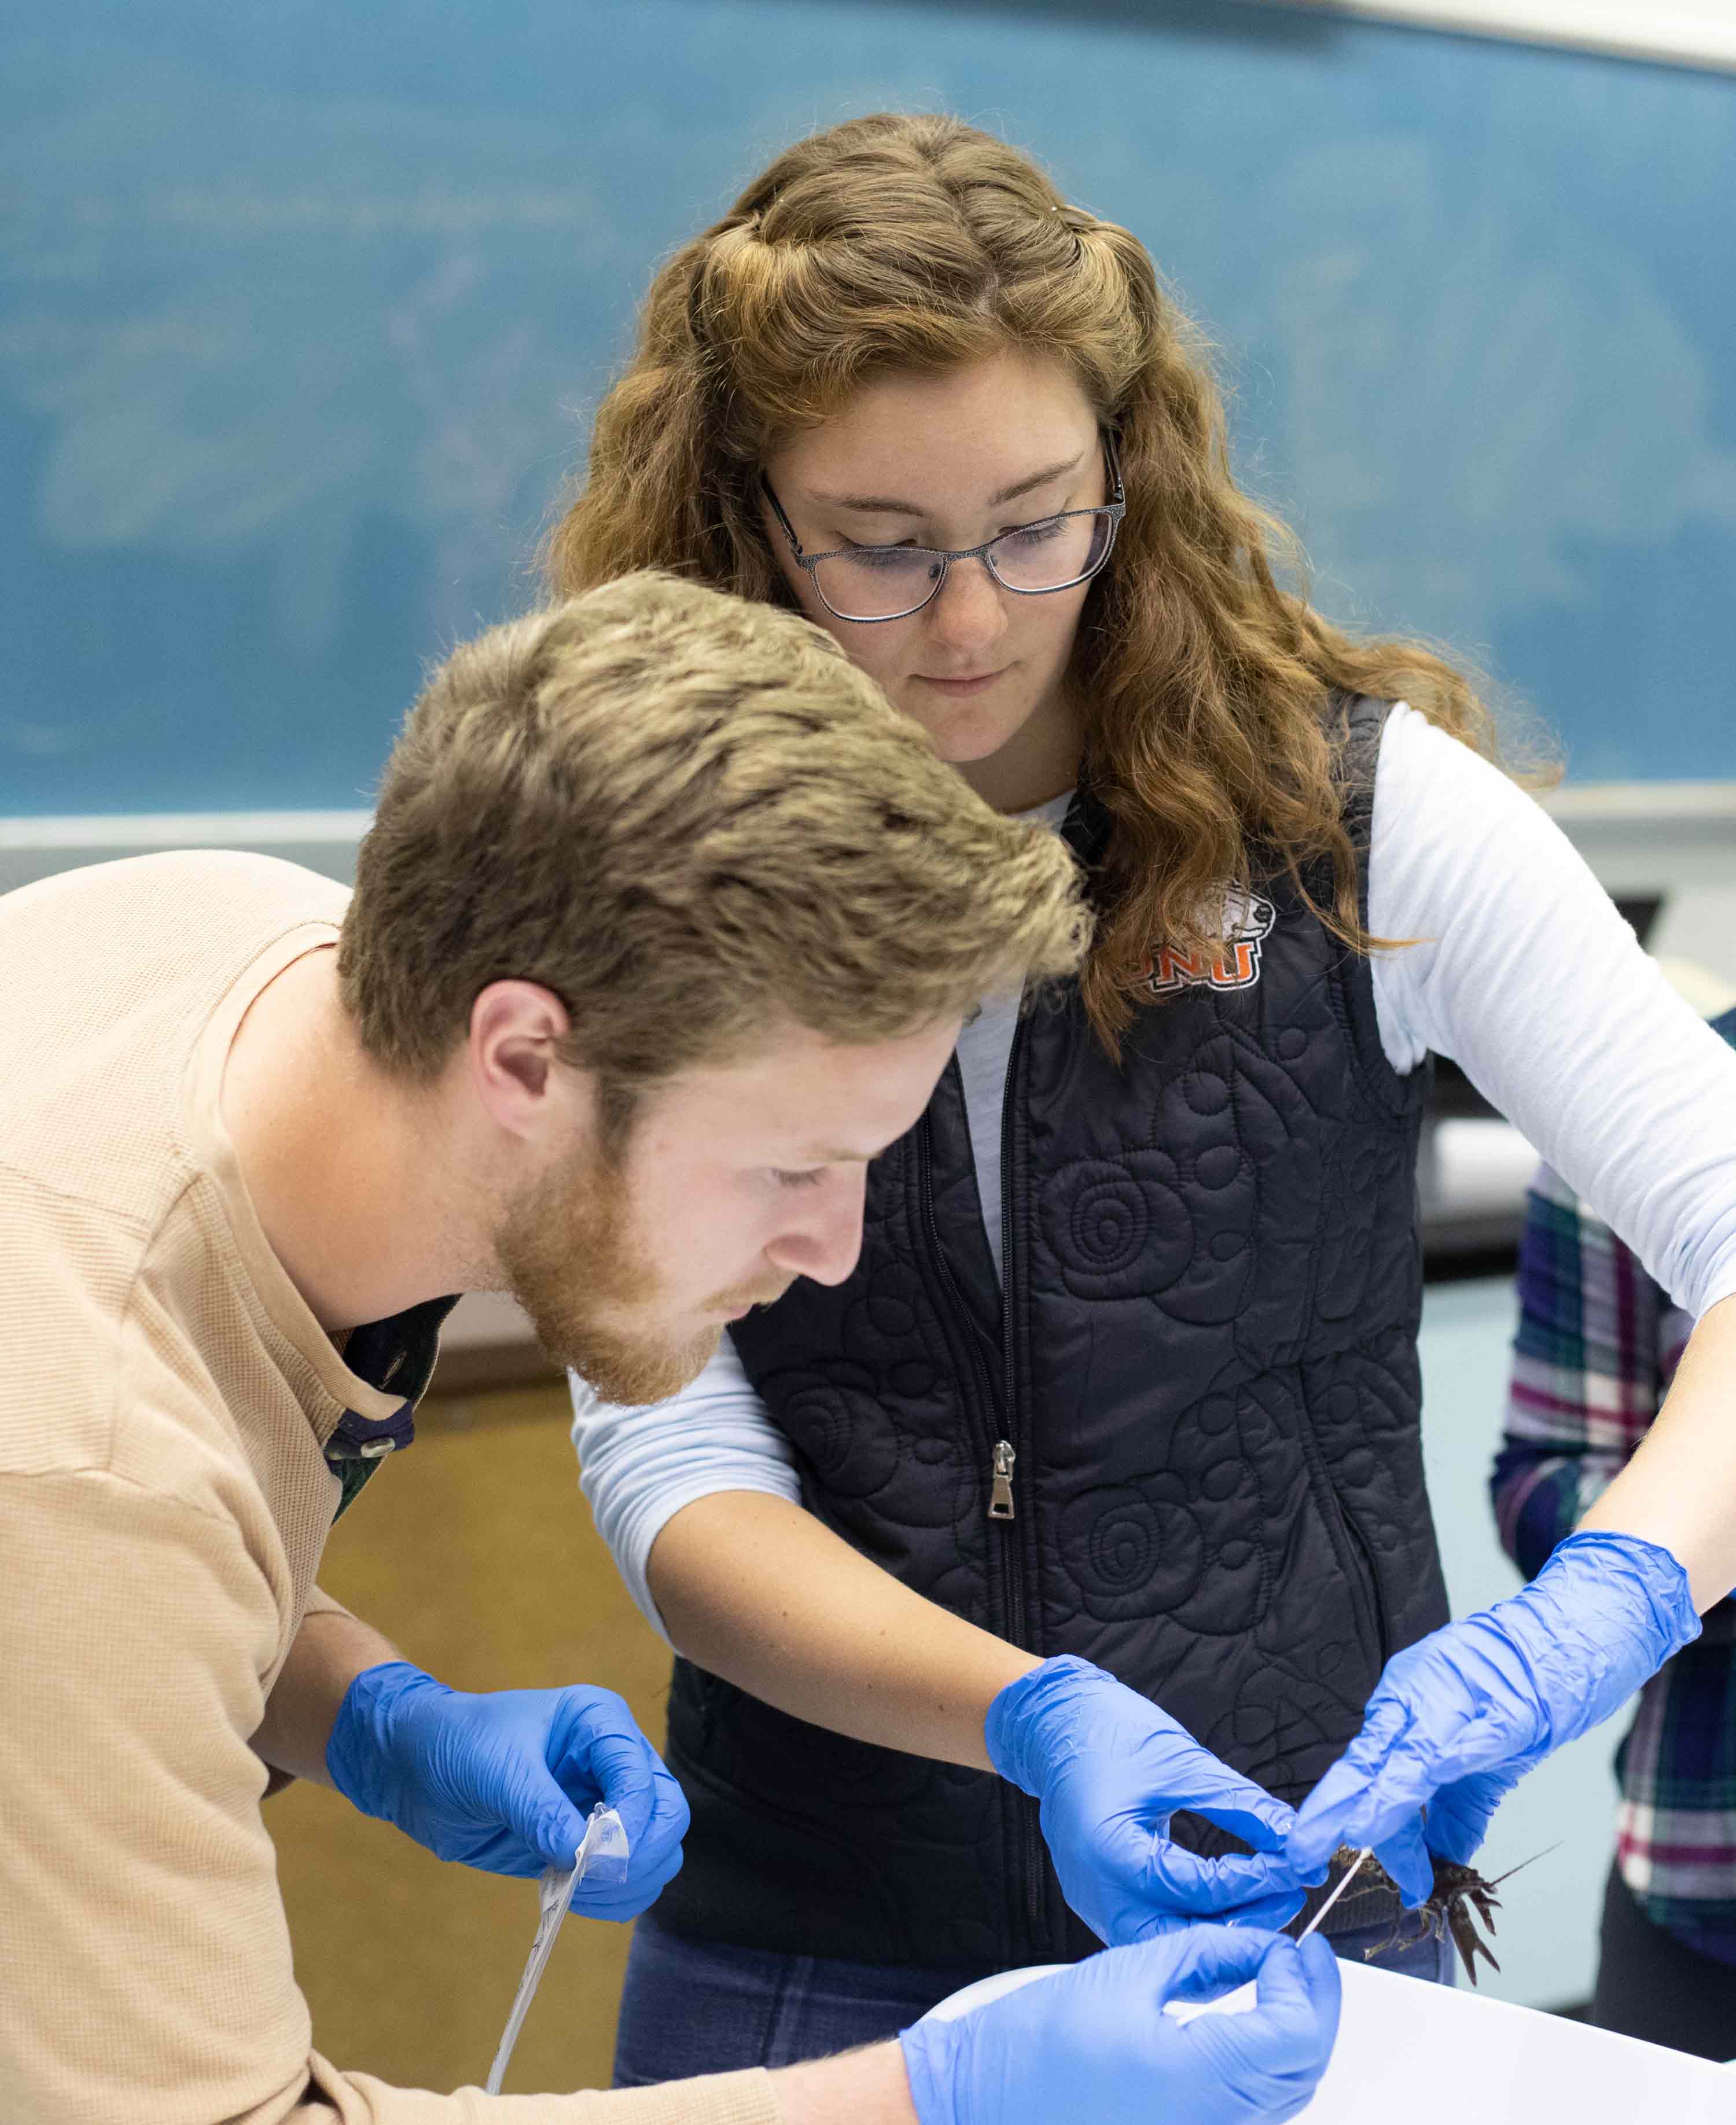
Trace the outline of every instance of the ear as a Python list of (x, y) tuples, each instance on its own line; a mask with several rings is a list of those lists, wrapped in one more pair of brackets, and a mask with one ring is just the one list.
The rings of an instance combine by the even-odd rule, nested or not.
[(588, 1074), (562, 1064), (558, 1046), (571, 1030), (569, 1015), (560, 999), (547, 988), (520, 979), (496, 981), (480, 991), (473, 1005), (467, 1045), (468, 1072), (477, 1095), (492, 1121), (510, 1134), (529, 1141), (570, 1137), (577, 1107), (588, 1109), (591, 1087)]

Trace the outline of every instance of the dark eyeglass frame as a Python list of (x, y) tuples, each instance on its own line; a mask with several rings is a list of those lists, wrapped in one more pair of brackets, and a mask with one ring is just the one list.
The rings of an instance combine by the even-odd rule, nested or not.
[[(859, 545), (806, 554), (788, 517), (763, 471), (760, 481), (790, 547), (794, 562), (807, 572), (818, 599), (833, 615), (854, 624), (877, 624), (914, 616), (939, 595), (953, 563), (981, 558), (993, 582), (1012, 595), (1037, 597), (1075, 587), (1099, 573), (1110, 558), (1126, 509), (1125, 489), (1111, 432), (1105, 427), (1100, 433), (1112, 489), (1111, 501), (1089, 510), (1066, 511), (1009, 528), (974, 548), (953, 550), (904, 545)], [(826, 597), (816, 572), (823, 562), (862, 554), (893, 552), (921, 554), (941, 563), (930, 589), (920, 602), (898, 613), (866, 616), (840, 613)], [(1087, 570), (1062, 583), (1029, 590), (1006, 582), (994, 566), (993, 549), (1003, 541), (1052, 525), (1086, 515), (1108, 517), (1108, 533), (1102, 553)]]

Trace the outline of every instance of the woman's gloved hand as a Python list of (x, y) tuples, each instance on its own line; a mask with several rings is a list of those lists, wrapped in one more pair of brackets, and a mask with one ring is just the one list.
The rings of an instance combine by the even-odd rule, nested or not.
[(439, 1857), (501, 1874), (534, 1878), (553, 1865), (572, 1867), (590, 1807), (600, 1798), (619, 1812), (629, 1844), (625, 1882), (579, 1884), (572, 1907), (588, 1916), (627, 1921), (648, 1906), (679, 1869), (689, 1812), (679, 1787), (615, 1693), (592, 1686), (471, 1694), (452, 1691), (408, 1662), (386, 1662), (357, 1675), (346, 1694), (325, 1753), (334, 1785), (362, 1812), (391, 1822)]
[[(1283, 1852), (1294, 1812), (1221, 1763), (1149, 1700), (1084, 1660), (1066, 1656), (1048, 1661), (1001, 1689), (990, 1703), (985, 1729), (990, 1759), (1000, 1774), (1040, 1801), (1042, 1825), (1066, 1900), (1084, 1921), (1112, 1946), (1139, 1941), (1207, 1917), (1277, 1929), (1293, 1917), (1303, 1901), (1299, 1875)], [(1254, 1854), (1206, 1860), (1174, 1844), (1168, 1834), (1170, 1815), (1188, 1809), (1236, 1834), (1256, 1849)]]
[(1685, 1571), (1670, 1552), (1638, 1538), (1602, 1530), (1574, 1534), (1560, 1544), (1530, 1586), (1487, 1609), (1445, 1627), (1392, 1659), (1369, 1702), (1362, 1731), (1303, 1805), (1289, 1839), (1289, 1854), (1303, 1878), (1322, 1867), (1338, 1845), (1373, 1845), (1409, 1904), (1423, 1902), (1433, 1886), (1429, 1852), (1468, 1863), (1499, 1800), (1528, 1769), (1612, 1714), (1667, 1659), (1701, 1631)]
[[(923, 2020), (900, 2036), (919, 2125), (1105, 2125), (1105, 2120), (1162, 2119), (1164, 2125), (1244, 2125), (1244, 2121), (1290, 2119), (1310, 2100), (1330, 2057), (1341, 1997), (1337, 1964), (1324, 1941), (1316, 1936), (1299, 1947), (1284, 1936), (1205, 1925), (1128, 1948), (1105, 1951), (950, 2021)], [(1258, 2004), (1247, 2013), (1202, 2015), (1183, 2024), (1161, 2012), (1166, 2000), (1214, 1997), (1257, 1977)]]

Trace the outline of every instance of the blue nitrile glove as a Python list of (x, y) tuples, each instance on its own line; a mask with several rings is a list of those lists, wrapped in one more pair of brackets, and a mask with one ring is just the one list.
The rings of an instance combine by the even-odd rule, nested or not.
[[(1161, 2119), (1164, 2125), (1244, 2125), (1244, 2121), (1290, 2119), (1309, 2102), (1330, 2057), (1338, 2019), (1341, 1986), (1335, 1958), (1319, 1936), (1301, 1944), (1263, 1932), (1202, 1925), (1126, 1948), (1108, 1949), (949, 2021), (922, 2020), (900, 2036), (919, 2125), (1106, 2125), (1108, 2120)], [(1183, 2024), (1161, 2012), (1166, 2000), (1212, 1998), (1257, 1976), (1258, 2004), (1244, 2014), (1203, 2014)]]
[[(990, 1705), (985, 1731), (990, 1759), (1000, 1774), (1041, 1802), (1041, 1823), (1067, 1901), (1081, 1919), (1112, 1946), (1141, 1940), (1206, 1916), (1276, 1929), (1287, 1923), (1304, 1901), (1297, 1873), (1283, 1851), (1294, 1812), (1262, 1788), (1226, 1766), (1151, 1702), (1083, 1659), (1063, 1656), (1049, 1660), (1001, 1689)], [(1170, 1815), (1177, 1809), (1193, 1811), (1256, 1847), (1254, 1854), (1205, 1860), (1172, 1842), (1168, 1834)]]
[(1432, 1887), (1428, 1852), (1468, 1863), (1499, 1800), (1527, 1769), (1613, 1713), (1670, 1656), (1700, 1634), (1685, 1571), (1668, 1551), (1633, 1536), (1595, 1530), (1567, 1537), (1529, 1586), (1489, 1609), (1442, 1628), (1391, 1660), (1369, 1702), (1362, 1731), (1301, 1807), (1288, 1843), (1300, 1873), (1322, 1866), (1338, 1846), (1373, 1845), (1409, 1904), (1421, 1903)]
[(624, 1883), (580, 1882), (572, 1906), (587, 1916), (627, 1921), (645, 1910), (678, 1870), (689, 1813), (680, 1789), (615, 1693), (587, 1686), (471, 1694), (452, 1691), (407, 1661), (382, 1663), (355, 1676), (341, 1704), (325, 1757), (334, 1784), (360, 1812), (392, 1823), (442, 1859), (514, 1877), (536, 1877), (552, 1866), (572, 1867), (590, 1807), (600, 1798), (618, 1811), (628, 1840), (629, 1863)]

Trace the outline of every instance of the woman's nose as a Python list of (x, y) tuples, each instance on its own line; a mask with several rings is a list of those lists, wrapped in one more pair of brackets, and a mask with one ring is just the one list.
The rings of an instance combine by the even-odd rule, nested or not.
[(991, 576), (984, 560), (980, 557), (950, 563), (942, 587), (926, 611), (929, 633), (936, 638), (957, 648), (969, 648), (990, 643), (1004, 632), (1007, 624), (1004, 593)]

